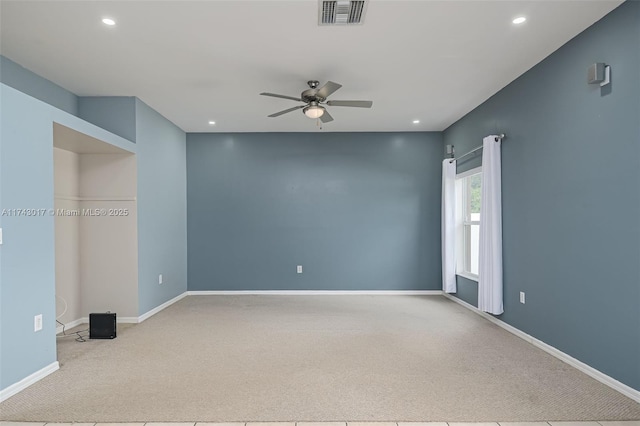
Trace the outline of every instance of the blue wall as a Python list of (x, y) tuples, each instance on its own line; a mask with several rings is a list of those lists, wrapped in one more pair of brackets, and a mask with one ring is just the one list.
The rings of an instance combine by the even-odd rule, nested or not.
[[(3, 229), (2, 261), (2, 285), (0, 289), (2, 345), (0, 355), (0, 387), (5, 387), (56, 361), (55, 346), (54, 296), (55, 286), (53, 218), (47, 215), (38, 217), (3, 216), (1, 222)], [(2, 187), (2, 197), (0, 204), (1, 209), (24, 208), (45, 209), (53, 207), (53, 166), (52, 153), (53, 129), (48, 105), (38, 102), (3, 85), (1, 89), (2, 107), (0, 148), (2, 152), (0, 170), (0, 180)], [(37, 333), (33, 331), (34, 315), (43, 314), (43, 330)], [(39, 117), (41, 122), (48, 119), (49, 125), (32, 125), (31, 117)]]
[[(140, 315), (187, 291), (187, 256), (186, 139), (184, 132), (141, 101), (136, 98), (136, 133), (138, 180), (138, 219), (139, 297)], [(163, 274), (163, 284), (158, 283), (158, 274)]]
[[(440, 236), (440, 186), (442, 138), (440, 133), (246, 133), (242, 134), (187, 134), (188, 240), (189, 290), (394, 290), (439, 289), (441, 285)], [(296, 274), (296, 265), (303, 265), (303, 274)]]
[[(0, 389), (4, 389), (56, 361), (55, 302), (54, 218), (47, 213), (43, 216), (0, 216), (0, 225), (3, 229), (2, 264), (0, 271), (0, 332), (2, 337), (0, 343)], [(0, 88), (2, 111), (0, 118), (0, 209), (52, 209), (54, 205), (53, 182), (53, 123), (56, 122), (125, 149), (134, 150), (135, 145), (36, 99), (3, 84)], [(36, 333), (33, 328), (34, 315), (43, 314), (43, 330)]]
[[(484, 135), (503, 132), (509, 137), (502, 144), (504, 266), (504, 321), (640, 391), (640, 220), (640, 61), (640, 2), (629, 1), (595, 24), (445, 131), (443, 143), (455, 145), (459, 154), (480, 144)], [(612, 85), (603, 89), (586, 83), (586, 67), (595, 62), (605, 62), (612, 67)], [(477, 291), (475, 283), (459, 277), (460, 292), (466, 299)], [(519, 291), (526, 291), (526, 305), (519, 303)], [(460, 166), (468, 169), (479, 160), (473, 159)]]
[(78, 96), (28, 70), (16, 63), (5, 57), (0, 54), (0, 82), (1, 82), (22, 92), (41, 100), (62, 110), (74, 115), (78, 115)]
[(136, 97), (78, 97), (78, 116), (85, 120), (126, 139), (135, 142), (136, 140)]

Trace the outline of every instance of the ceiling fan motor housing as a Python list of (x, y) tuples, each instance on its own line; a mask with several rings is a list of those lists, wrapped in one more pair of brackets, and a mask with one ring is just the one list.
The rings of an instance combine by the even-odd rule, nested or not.
[(308, 89), (302, 92), (301, 95), (301, 99), (306, 102), (308, 103), (313, 102), (324, 102), (326, 98), (323, 98), (317, 95), (318, 89), (312, 88), (313, 89)]
[(317, 95), (319, 83), (319, 81), (315, 80), (309, 80), (307, 83), (310, 88), (306, 90), (301, 93), (301, 99), (308, 103), (313, 102), (324, 102), (326, 98), (323, 98)]

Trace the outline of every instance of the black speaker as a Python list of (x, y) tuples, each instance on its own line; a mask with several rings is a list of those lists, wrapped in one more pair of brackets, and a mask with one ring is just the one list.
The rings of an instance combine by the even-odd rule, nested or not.
[(116, 313), (91, 313), (89, 316), (90, 339), (111, 339), (116, 338)]

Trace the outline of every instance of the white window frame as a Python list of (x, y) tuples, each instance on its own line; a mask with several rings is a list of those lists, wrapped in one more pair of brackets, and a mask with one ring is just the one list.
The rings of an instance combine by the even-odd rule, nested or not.
[(470, 249), (467, 244), (470, 238), (470, 225), (479, 225), (480, 221), (471, 221), (467, 215), (468, 209), (465, 182), (465, 178), (482, 173), (482, 167), (480, 166), (463, 172), (456, 175), (456, 246), (457, 250), (456, 257), (456, 274), (473, 281), (478, 281), (478, 275), (467, 270), (467, 267), (470, 263)]

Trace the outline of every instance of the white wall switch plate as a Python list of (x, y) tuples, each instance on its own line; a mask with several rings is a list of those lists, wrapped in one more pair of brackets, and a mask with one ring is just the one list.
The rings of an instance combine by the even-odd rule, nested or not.
[(42, 330), (43, 325), (43, 321), (42, 314), (40, 314), (35, 316), (34, 317), (34, 332), (38, 332), (38, 331)]
[(302, 266), (303, 265), (297, 265), (297, 272), (298, 274), (302, 274), (303, 271)]
[(520, 303), (525, 304), (525, 292), (520, 292)]
[(2, 237), (2, 228), (0, 228), (0, 245), (4, 244), (3, 243), (2, 240), (3, 242)]
[(159, 284), (162, 284), (163, 282), (163, 275), (161, 274), (159, 274), (159, 276), (158, 280)]

